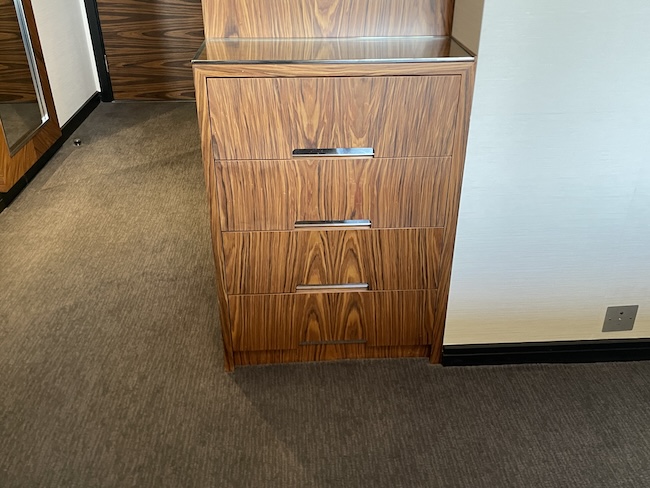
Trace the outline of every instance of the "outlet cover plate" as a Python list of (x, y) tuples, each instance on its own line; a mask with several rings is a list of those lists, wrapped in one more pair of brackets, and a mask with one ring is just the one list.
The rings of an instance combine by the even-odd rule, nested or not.
[(639, 306), (637, 305), (630, 305), (628, 306), (616, 306), (608, 307), (606, 313), (602, 331), (603, 332), (628, 331), (633, 329), (634, 324)]

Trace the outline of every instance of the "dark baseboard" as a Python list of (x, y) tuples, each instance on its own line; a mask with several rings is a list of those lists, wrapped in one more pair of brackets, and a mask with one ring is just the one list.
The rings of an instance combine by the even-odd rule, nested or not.
[(496, 365), (534, 363), (579, 363), (650, 360), (650, 339), (631, 339), (615, 340), (606, 340), (567, 341), (563, 342), (541, 342), (506, 344), (485, 344), (444, 346), (442, 360), (443, 366)]
[(62, 144), (68, 139), (97, 107), (101, 102), (101, 93), (97, 92), (89, 98), (85, 104), (71, 117), (71, 119), (62, 126)]
[(0, 192), (0, 212), (2, 212), (20, 193), (27, 185), (49, 161), (77, 129), (81, 124), (94, 110), (99, 104), (101, 100), (99, 91), (97, 92), (85, 103), (61, 129), (62, 135), (16, 183), (5, 193)]

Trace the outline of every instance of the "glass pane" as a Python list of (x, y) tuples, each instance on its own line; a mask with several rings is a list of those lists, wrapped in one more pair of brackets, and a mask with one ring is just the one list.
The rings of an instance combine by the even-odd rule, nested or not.
[(405, 62), (448, 62), (473, 60), (473, 56), (467, 52), (452, 39), (448, 37), (421, 36), (416, 37), (353, 38), (271, 39), (207, 39), (192, 62), (209, 64), (228, 63), (349, 63), (370, 62), (374, 63)]

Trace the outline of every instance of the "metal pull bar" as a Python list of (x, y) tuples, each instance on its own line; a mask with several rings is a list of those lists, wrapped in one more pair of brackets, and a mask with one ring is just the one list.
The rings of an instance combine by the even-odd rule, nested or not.
[(350, 284), (304, 284), (296, 286), (296, 292), (325, 292), (348, 291), (352, 291), (369, 290), (369, 283), (352, 283)]
[(371, 221), (367, 219), (362, 219), (360, 220), (332, 220), (310, 221), (296, 221), (294, 225), (296, 229), (297, 228), (306, 228), (329, 227), (352, 227), (356, 228), (361, 227), (371, 227)]
[(317, 157), (328, 158), (374, 158), (374, 148), (314, 148), (312, 149), (294, 149), (291, 155), (295, 158), (313, 158)]

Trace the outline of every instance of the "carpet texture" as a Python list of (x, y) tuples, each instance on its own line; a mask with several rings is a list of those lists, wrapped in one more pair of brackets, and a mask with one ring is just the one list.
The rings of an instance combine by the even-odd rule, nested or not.
[(454, 368), (431, 367), (425, 360), (383, 360), (240, 368), (233, 375), (224, 372), (196, 114), (192, 103), (102, 104), (73, 135), (84, 142), (79, 148), (67, 143), (12, 205), (0, 215), (0, 487), (608, 487), (650, 487), (650, 363)]

